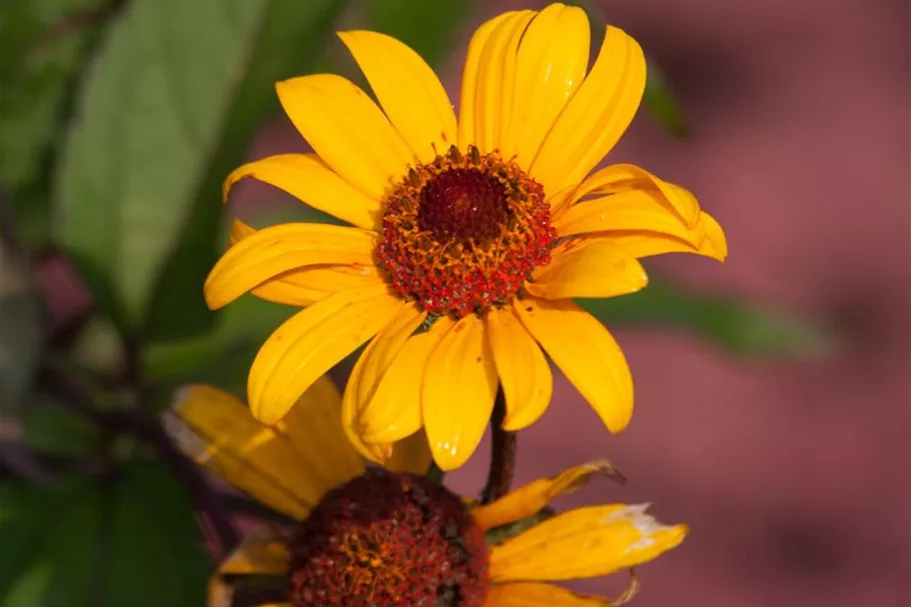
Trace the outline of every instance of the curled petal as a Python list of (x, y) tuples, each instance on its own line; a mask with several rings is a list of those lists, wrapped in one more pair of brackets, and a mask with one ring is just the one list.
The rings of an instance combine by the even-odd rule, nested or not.
[(586, 484), (596, 476), (609, 476), (620, 482), (625, 482), (624, 478), (608, 460), (597, 460), (567, 470), (554, 477), (536, 480), (517, 489), (489, 504), (476, 507), (472, 512), (474, 518), (481, 528), (485, 530), (517, 521), (536, 514), (558, 496), (574, 492)]

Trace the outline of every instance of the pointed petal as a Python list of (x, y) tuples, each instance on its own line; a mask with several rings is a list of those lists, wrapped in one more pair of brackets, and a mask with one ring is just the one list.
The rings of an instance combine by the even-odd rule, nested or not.
[(421, 388), (431, 352), (454, 323), (449, 317), (442, 317), (426, 332), (409, 337), (382, 374), (375, 390), (361, 414), (361, 435), (366, 442), (377, 444), (396, 442), (416, 432), (422, 426), (421, 397)]
[(402, 313), (370, 342), (356, 362), (349, 377), (343, 397), (342, 412), (342, 421), (349, 439), (362, 456), (378, 464), (385, 464), (390, 452), (394, 455), (396, 450), (392, 444), (367, 444), (362, 437), (362, 413), (373, 396), (380, 379), (404, 345), (407, 340), (421, 325), (428, 315), (411, 303), (404, 305)]
[(444, 154), (449, 147), (457, 143), (457, 130), (455, 114), (447, 94), (434, 72), (418, 54), (406, 45), (390, 36), (372, 31), (347, 31), (338, 34), (353, 56), (367, 79), (387, 117), (418, 158), (424, 162), (431, 162), (437, 154)]
[(320, 224), (292, 223), (274, 226), (257, 231), (228, 249), (214, 266), (206, 280), (204, 288), (207, 303), (211, 309), (218, 309), (261, 284), (287, 272), (314, 265), (345, 264), (373, 265), (373, 256), (376, 243), (376, 234), (357, 228)]
[(501, 310), (491, 309), (485, 318), (487, 338), (505, 398), (506, 413), (502, 426), (509, 431), (517, 431), (531, 425), (543, 414), (551, 400), (553, 388), (553, 380), (550, 368), (539, 346), (520, 322), (511, 308)]
[(479, 28), (471, 42), (463, 76), (461, 106), (463, 127), (459, 130), (462, 150), (471, 144), (476, 145), (482, 154), (499, 149), (509, 121), (513, 102), (516, 58), (520, 41), (528, 24), (536, 13), (528, 10), (504, 14)]
[(555, 192), (569, 185), (580, 182), (604, 157), (613, 147), (625, 131), (636, 112), (644, 90), (646, 69), (644, 56), (637, 42), (620, 29), (609, 26), (597, 59), (590, 73), (566, 105), (549, 132), (531, 166), (530, 175), (545, 186), (545, 192)]
[[(235, 397), (215, 387), (200, 384), (188, 386), (180, 392), (170, 410), (163, 417), (164, 428), (180, 450), (197, 463), (229, 483), (252, 496), (264, 504), (297, 520), (302, 520), (322, 496), (327, 487), (319, 477), (312, 474), (287, 433), (282, 429), (263, 426), (253, 418), (248, 408)], [(319, 398), (325, 387), (316, 387), (299, 398), (305, 407), (315, 395)], [(329, 378), (320, 378), (316, 383), (330, 382)]]
[[(309, 266), (299, 270), (293, 270), (266, 281), (251, 290), (252, 294), (265, 300), (292, 306), (305, 307), (338, 291), (354, 288), (365, 288), (380, 284), (382, 280), (375, 265), (351, 264), (353, 265), (317, 266)], [(229, 237), (229, 245), (232, 246), (258, 231), (238, 219), (234, 219)]]
[(615, 604), (606, 598), (578, 595), (565, 588), (550, 584), (531, 582), (515, 582), (492, 586), (488, 595), (486, 607), (614, 607)]
[(534, 273), (534, 281), (525, 286), (529, 294), (546, 299), (599, 298), (630, 294), (644, 288), (648, 282), (647, 274), (639, 262), (624, 249), (614, 244), (608, 238), (575, 238), (561, 243), (553, 250), (551, 262)]
[(588, 66), (590, 45), (590, 27), (585, 13), (582, 9), (557, 3), (549, 5), (534, 17), (523, 35), (517, 54), (515, 73), (515, 91), (512, 98), (513, 103), (508, 125), (501, 142), (501, 153), (506, 159), (515, 155), (520, 168), (528, 169), (552, 125), (573, 94), (582, 83)]
[(616, 342), (607, 330), (599, 321), (570, 301), (564, 300), (551, 301), (526, 299), (516, 303), (515, 308), (522, 323), (541, 345), (556, 365), (589, 403), (612, 433), (622, 431), (629, 423), (633, 409), (633, 389), (632, 378), (624, 356)]
[(231, 173), (223, 184), (223, 200), (227, 201), (229, 191), (233, 185), (242, 179), (251, 177), (280, 189), (313, 207), (358, 227), (372, 230), (377, 226), (380, 210), (380, 203), (377, 199), (369, 197), (346, 182), (315, 154), (284, 154), (264, 158), (260, 160), (242, 165)]
[(596, 460), (567, 470), (554, 477), (536, 480), (517, 489), (489, 504), (476, 507), (472, 512), (475, 521), (484, 530), (511, 523), (536, 514), (558, 496), (574, 492), (586, 484), (595, 476), (609, 476), (622, 481), (623, 477), (608, 460)]
[(343, 77), (332, 74), (317, 74), (294, 78), (277, 83), (276, 88), (282, 106), (296, 128), (328, 166), (354, 187), (375, 200), (382, 200), (391, 181), (400, 179), (413, 159), (410, 149), (382, 112), (364, 91)]
[(447, 471), (460, 467), (475, 451), (490, 419), (498, 386), (496, 370), (490, 353), (486, 346), (482, 321), (472, 314), (455, 323), (430, 353), (423, 376), (421, 400), (425, 429), (435, 461), (442, 470)]
[[(575, 201), (607, 194), (618, 196), (622, 194), (632, 195), (632, 201), (622, 197), (614, 199), (620, 208), (645, 207), (657, 210), (663, 210), (674, 215), (687, 227), (693, 228), (699, 219), (701, 210), (698, 201), (694, 195), (683, 187), (663, 180), (637, 166), (630, 164), (616, 164), (604, 168), (594, 173), (582, 182), (574, 195)], [(562, 218), (554, 223), (563, 223)]]
[(681, 543), (688, 531), (686, 525), (664, 526), (646, 513), (647, 505), (614, 504), (575, 509), (553, 517), (491, 549), (490, 576), (493, 582), (523, 581), (564, 580), (602, 576), (647, 562)]
[(391, 295), (384, 284), (373, 288), (342, 291), (316, 303), (291, 317), (270, 336), (259, 351), (251, 367), (248, 383), (248, 398), (253, 415), (265, 424), (273, 424), (280, 420), (304, 391), (339, 361), (366, 341), (397, 316), (405, 303)]

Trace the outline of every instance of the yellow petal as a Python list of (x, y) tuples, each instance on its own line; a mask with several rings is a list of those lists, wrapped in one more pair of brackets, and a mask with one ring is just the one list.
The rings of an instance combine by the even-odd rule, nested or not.
[(287, 546), (287, 540), (273, 527), (267, 525), (257, 529), (245, 537), (241, 542), (219, 566), (217, 571), (221, 575), (248, 575), (252, 574), (267, 575), (285, 575), (290, 567), (291, 556)]
[(647, 505), (614, 504), (581, 508), (565, 512), (545, 521), (491, 549), (490, 562), (490, 577), (493, 582), (553, 580), (557, 581), (601, 576), (648, 562), (664, 552), (680, 544), (689, 530), (685, 525), (665, 526), (646, 513)]
[(318, 74), (294, 78), (277, 83), (276, 88), (281, 104), (296, 128), (328, 166), (354, 187), (375, 200), (382, 200), (392, 180), (400, 180), (409, 163), (413, 163), (413, 157), (406, 143), (369, 96), (358, 87), (343, 77), (331, 74)]
[(267, 424), (274, 424), (283, 417), (302, 393), (330, 368), (373, 336), (384, 326), (393, 320), (405, 304), (390, 294), (384, 284), (376, 287), (339, 292), (297, 313), (278, 328), (261, 347), (251, 367), (248, 383), (248, 398), (254, 417)]
[(499, 15), (481, 25), (474, 33), (470, 41), (462, 74), (462, 79), (458, 125), (459, 149), (466, 150), (471, 145), (476, 143), (475, 107), (478, 85), (478, 75), (482, 59), (486, 58), (484, 50), (491, 35), (501, 22), (510, 18), (515, 12), (508, 12)]
[(535, 514), (548, 505), (552, 500), (561, 495), (572, 493), (586, 484), (597, 475), (609, 476), (620, 480), (624, 479), (608, 460), (596, 460), (570, 469), (554, 477), (536, 480), (517, 489), (489, 504), (476, 507), (472, 512), (474, 519), (482, 529), (486, 530), (517, 521)]
[(727, 242), (723, 231), (716, 221), (708, 214), (702, 211), (698, 224), (692, 229), (693, 235), (700, 234), (702, 239), (697, 247), (691, 240), (684, 240), (664, 233), (645, 231), (625, 231), (613, 233), (605, 233), (599, 236), (608, 240), (621, 247), (636, 258), (640, 258), (661, 254), (677, 252), (697, 254), (709, 257), (723, 262), (727, 256)]
[[(509, 123), (513, 100), (516, 61), (519, 44), (527, 26), (536, 13), (528, 10), (504, 14), (479, 29), (471, 43), (463, 77), (461, 105), (463, 122), (467, 125), (459, 132), (463, 149), (473, 142), (482, 153), (488, 153), (500, 148), (502, 137)], [(466, 129), (473, 125), (473, 132)]]
[(551, 262), (534, 273), (534, 281), (526, 285), (526, 291), (532, 295), (546, 299), (593, 298), (611, 297), (633, 293), (645, 287), (648, 281), (647, 274), (639, 262), (624, 249), (614, 244), (608, 238), (576, 238), (561, 243), (553, 250)]
[(219, 566), (209, 580), (207, 592), (207, 607), (226, 607), (232, 604), (235, 591), (233, 583), (228, 579), (230, 576), (251, 575), (285, 576), (291, 566), (291, 556), (287, 546), (287, 540), (273, 527), (266, 525), (247, 535), (225, 560)]
[(386, 468), (394, 472), (408, 472), (420, 475), (427, 474), (432, 461), (432, 456), (427, 438), (424, 432), (419, 431), (394, 444), (392, 455), (386, 463)]
[(582, 9), (557, 3), (550, 5), (535, 16), (525, 31), (518, 49), (515, 73), (515, 91), (512, 98), (512, 107), (507, 130), (502, 138), (501, 153), (506, 159), (516, 155), (519, 166), (527, 169), (537, 153), (548, 131), (574, 92), (582, 83), (588, 66), (590, 45), (590, 27), (585, 13)]
[(442, 317), (436, 321), (428, 331), (409, 337), (382, 373), (374, 392), (361, 412), (362, 436), (365, 441), (374, 444), (391, 443), (415, 433), (422, 426), (421, 400), (421, 386), (431, 352), (454, 323), (449, 317)]
[(543, 414), (551, 400), (553, 385), (551, 370), (539, 346), (509, 308), (503, 310), (491, 309), (485, 318), (487, 338), (505, 398), (506, 412), (502, 427), (509, 431), (517, 431), (531, 425)]
[(632, 206), (646, 207), (663, 210), (676, 215), (684, 225), (691, 228), (695, 226), (699, 219), (701, 209), (698, 201), (694, 195), (683, 187), (663, 180), (637, 166), (630, 164), (619, 164), (606, 167), (594, 173), (581, 183), (575, 194), (575, 200), (606, 194), (620, 195), (641, 192), (638, 197), (633, 194), (633, 199), (613, 198), (618, 204), (623, 203), (628, 208)]
[[(255, 420), (246, 406), (233, 396), (214, 387), (205, 385), (193, 385), (182, 390), (163, 420), (166, 430), (180, 450), (196, 462), (239, 489), (249, 494), (264, 504), (297, 520), (303, 519), (322, 496), (327, 488), (321, 478), (313, 474), (290, 437), (283, 429), (266, 427)], [(325, 388), (316, 387), (299, 398), (304, 407), (309, 404), (313, 395), (320, 396)], [(322, 378), (315, 383), (331, 382), (328, 378)]]
[(457, 129), (455, 115), (446, 91), (433, 71), (419, 55), (403, 43), (387, 35), (369, 31), (348, 31), (337, 34), (349, 49), (371, 86), (379, 102), (392, 124), (418, 158), (424, 162), (431, 162), (437, 154), (444, 154), (449, 147), (457, 143)]
[(609, 25), (597, 59), (590, 73), (569, 101), (551, 128), (531, 166), (530, 175), (543, 184), (546, 192), (555, 192), (569, 185), (580, 182), (602, 159), (612, 148), (625, 131), (637, 110), (645, 85), (645, 60), (639, 44), (621, 30)]
[(342, 426), (341, 411), (341, 397), (335, 384), (326, 376), (322, 376), (304, 393), (306, 398), (299, 399), (287, 413), (274, 427), (288, 436), (306, 468), (309, 477), (321, 480), (323, 492), (362, 474), (365, 469), (365, 462), (348, 440)]
[(515, 308), (521, 321), (567, 378), (591, 405), (612, 434), (621, 431), (628, 425), (633, 411), (633, 389), (632, 378), (624, 356), (616, 342), (607, 330), (599, 321), (570, 301), (566, 300), (551, 301), (527, 299), (516, 302)]
[(315, 154), (284, 154), (264, 158), (260, 160), (242, 165), (231, 173), (223, 184), (223, 197), (225, 201), (232, 186), (243, 178), (251, 177), (279, 188), (315, 208), (361, 228), (372, 229), (377, 226), (380, 210), (379, 201), (366, 195), (353, 187), (334, 172)]
[(206, 280), (204, 288), (207, 303), (211, 309), (218, 309), (261, 284), (287, 272), (314, 265), (339, 264), (358, 264), (362, 266), (372, 265), (376, 239), (375, 233), (357, 228), (321, 224), (292, 223), (282, 224), (257, 231), (228, 249), (216, 263)]
[(705, 212), (700, 213), (700, 222), (704, 225), (706, 238), (699, 250), (697, 253), (711, 257), (719, 261), (724, 261), (728, 254), (728, 247), (725, 234), (719, 223), (712, 216)]
[[(251, 290), (252, 294), (262, 299), (288, 305), (303, 307), (320, 300), (337, 291), (359, 287), (365, 288), (383, 282), (375, 265), (352, 264), (352, 265), (320, 266), (309, 266), (299, 270), (293, 270), (266, 281)], [(228, 240), (231, 247), (258, 231), (238, 219), (234, 219)]]
[(385, 464), (393, 449), (392, 444), (384, 445), (367, 444), (361, 436), (362, 426), (361, 414), (373, 395), (381, 377), (407, 340), (424, 321), (427, 314), (412, 303), (404, 305), (403, 310), (397, 318), (373, 338), (356, 362), (349, 377), (343, 397), (342, 412), (342, 421), (349, 439), (355, 447), (365, 458), (380, 464)]
[(560, 237), (601, 232), (636, 231), (648, 231), (666, 234), (683, 240), (698, 248), (705, 236), (704, 231), (695, 230), (685, 224), (669, 209), (661, 205), (651, 193), (643, 191), (629, 191), (579, 203), (572, 206), (552, 223)]
[(530, 582), (515, 582), (492, 586), (487, 597), (485, 607), (614, 607), (610, 600), (598, 597), (578, 595), (567, 589), (550, 584)]
[(486, 346), (482, 321), (472, 314), (456, 322), (439, 341), (427, 360), (422, 382), (421, 405), (425, 429), (435, 461), (442, 470), (447, 471), (460, 467), (475, 451), (490, 419), (498, 386), (496, 370), (490, 352)]

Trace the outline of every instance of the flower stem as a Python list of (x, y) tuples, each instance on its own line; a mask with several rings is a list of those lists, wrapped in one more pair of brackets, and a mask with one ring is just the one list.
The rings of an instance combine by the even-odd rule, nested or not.
[(493, 412), (491, 417), (492, 453), (487, 482), (483, 491), (481, 501), (486, 504), (500, 498), (508, 492), (513, 481), (517, 449), (517, 433), (504, 430), (502, 426), (506, 412), (505, 397), (501, 387), (497, 392)]

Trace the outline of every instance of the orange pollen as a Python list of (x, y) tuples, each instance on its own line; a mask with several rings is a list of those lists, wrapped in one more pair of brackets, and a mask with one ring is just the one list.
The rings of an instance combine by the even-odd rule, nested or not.
[(391, 286), (403, 297), (413, 300), (429, 313), (460, 318), (472, 313), (484, 314), (490, 307), (508, 304), (537, 267), (548, 264), (556, 238), (543, 188), (513, 162), (504, 161), (496, 152), (482, 156), (474, 145), (464, 155), (453, 145), (445, 156), (437, 156), (430, 164), (419, 164), (394, 188), (385, 201), (380, 242), (377, 249), (377, 261)]

